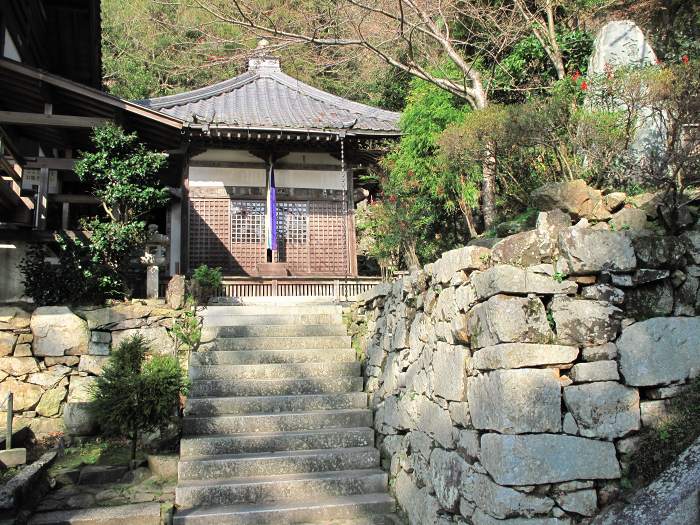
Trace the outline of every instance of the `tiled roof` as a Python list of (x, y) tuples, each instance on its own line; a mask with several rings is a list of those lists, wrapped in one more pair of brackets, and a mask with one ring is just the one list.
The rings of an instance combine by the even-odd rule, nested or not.
[(277, 59), (251, 59), (248, 71), (234, 78), (209, 86), (184, 93), (138, 101), (142, 105), (180, 119), (192, 125), (206, 125), (238, 129), (263, 129), (333, 131), (345, 130), (373, 135), (388, 135), (398, 133), (398, 121), (400, 114), (351, 101), (320, 90), (302, 82), (282, 72)]

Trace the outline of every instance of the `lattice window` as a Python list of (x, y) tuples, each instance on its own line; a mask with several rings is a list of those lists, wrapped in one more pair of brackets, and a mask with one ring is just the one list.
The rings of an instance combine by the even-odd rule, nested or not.
[(233, 257), (236, 273), (252, 273), (258, 264), (265, 261), (266, 254), (265, 245), (265, 202), (259, 201), (230, 200), (231, 237), (231, 253)]

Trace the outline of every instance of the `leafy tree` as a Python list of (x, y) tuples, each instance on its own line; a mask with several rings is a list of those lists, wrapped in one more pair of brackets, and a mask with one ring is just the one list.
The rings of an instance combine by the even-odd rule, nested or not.
[(93, 391), (94, 400), (90, 406), (102, 430), (109, 435), (128, 437), (131, 441), (131, 459), (135, 460), (138, 438), (142, 433), (157, 430), (169, 422), (179, 401), (179, 396), (187, 393), (188, 383), (176, 358), (169, 356), (153, 356), (150, 360), (146, 360), (146, 355), (149, 349), (142, 336), (137, 335), (124, 341), (111, 354), (101, 376), (97, 377)]
[(82, 153), (80, 160), (76, 162), (75, 173), (91, 190), (93, 195), (100, 200), (105, 211), (113, 222), (127, 224), (144, 216), (154, 208), (164, 205), (168, 199), (168, 190), (160, 185), (158, 177), (159, 170), (165, 165), (166, 159), (162, 153), (147, 150), (135, 133), (126, 133), (120, 126), (109, 123), (94, 129), (92, 136), (94, 151)]

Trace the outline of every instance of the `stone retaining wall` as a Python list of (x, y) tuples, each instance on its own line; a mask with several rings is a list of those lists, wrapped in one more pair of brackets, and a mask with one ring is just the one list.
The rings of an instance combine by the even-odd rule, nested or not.
[(174, 321), (183, 311), (170, 309), (159, 303), (149, 303), (144, 301), (104, 307), (71, 308), (63, 306), (38, 307), (32, 311), (18, 306), (0, 306), (0, 401), (4, 401), (8, 392), (14, 393), (14, 427), (29, 425), (36, 435), (64, 431), (63, 418), (66, 406), (90, 401), (89, 389), (101, 372), (111, 350), (123, 340), (135, 334), (141, 334), (149, 343), (153, 353), (175, 354), (175, 343), (170, 333)]
[(581, 522), (617, 497), (626, 459), (635, 448), (635, 434), (643, 425), (653, 425), (662, 417), (669, 399), (700, 371), (700, 305), (700, 231), (690, 231), (678, 237), (663, 236), (646, 229), (617, 231), (604, 222), (591, 226), (585, 219), (572, 227), (570, 215), (556, 210), (540, 213), (535, 229), (503, 239), (490, 249), (474, 245), (451, 251), (421, 270), (371, 290), (352, 309), (357, 343), (366, 354), (366, 388), (370, 396), (385, 467), (390, 471), (390, 484), (411, 524), (472, 523), (476, 525), (518, 524), (549, 525)]

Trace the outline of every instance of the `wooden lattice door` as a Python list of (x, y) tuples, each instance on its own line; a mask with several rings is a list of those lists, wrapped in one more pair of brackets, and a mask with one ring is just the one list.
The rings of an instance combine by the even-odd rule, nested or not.
[(308, 233), (309, 211), (309, 203), (305, 201), (277, 202), (277, 234), (278, 242), (277, 261), (285, 263), (287, 269), (294, 273), (308, 273), (310, 268), (309, 237)]
[(225, 271), (229, 272), (233, 270), (233, 261), (230, 250), (230, 201), (226, 199), (191, 199), (189, 210), (189, 265), (192, 270), (203, 264), (213, 267), (220, 267)]
[(254, 274), (258, 264), (266, 261), (265, 233), (265, 203), (261, 201), (232, 201), (230, 214), (231, 220), (231, 252), (234, 262), (236, 273), (249, 274)]
[(345, 275), (349, 272), (348, 263), (346, 221), (345, 207), (342, 202), (334, 201), (311, 201), (309, 219), (309, 246), (310, 268), (311, 273), (338, 275)]

